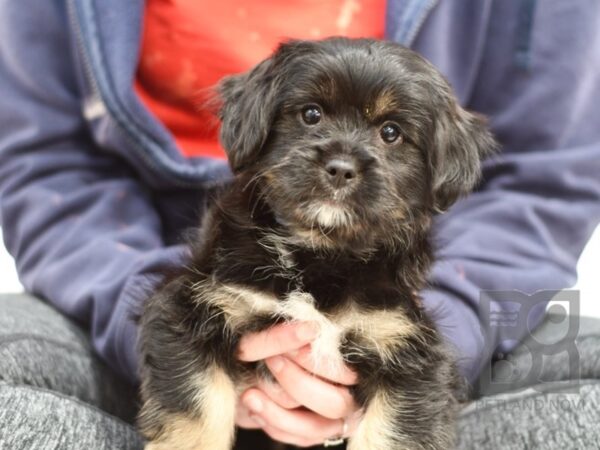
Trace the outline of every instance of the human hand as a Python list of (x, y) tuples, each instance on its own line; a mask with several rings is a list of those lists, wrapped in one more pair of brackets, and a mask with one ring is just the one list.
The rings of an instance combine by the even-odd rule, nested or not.
[(347, 387), (356, 384), (358, 375), (346, 366), (340, 371), (332, 372), (326, 364), (315, 367), (313, 359), (310, 354), (310, 342), (316, 337), (316, 330), (311, 323), (303, 322), (295, 322), (277, 325), (263, 332), (249, 334), (241, 338), (238, 357), (241, 361), (253, 361), (264, 360), (278, 383), (273, 383), (262, 380), (241, 395), (237, 410), (236, 424), (243, 428), (262, 428), (273, 440), (302, 447), (307, 447), (322, 444), (326, 439), (341, 435), (344, 431), (344, 437), (350, 436), (358, 425), (362, 414)]

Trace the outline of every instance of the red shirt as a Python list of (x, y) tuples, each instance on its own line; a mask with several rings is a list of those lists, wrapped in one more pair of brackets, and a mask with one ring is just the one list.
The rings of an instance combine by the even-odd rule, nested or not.
[(144, 103), (172, 133), (182, 153), (188, 156), (207, 156), (224, 158), (225, 154), (218, 142), (218, 120), (207, 110), (202, 108), (202, 93), (214, 86), (223, 76), (246, 71), (271, 54), (280, 42), (289, 38), (304, 39), (316, 39), (335, 35), (340, 36), (382, 38), (384, 33), (385, 0), (262, 0), (258, 1), (220, 0), (209, 2), (194, 0), (147, 0), (142, 47), (135, 88)]

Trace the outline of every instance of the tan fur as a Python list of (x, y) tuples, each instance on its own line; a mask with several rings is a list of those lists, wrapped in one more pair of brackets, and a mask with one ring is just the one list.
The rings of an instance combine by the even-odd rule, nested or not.
[(372, 105), (368, 109), (368, 115), (367, 117), (373, 120), (379, 117), (383, 116), (390, 111), (394, 111), (397, 110), (397, 100), (396, 95), (391, 90), (385, 90), (379, 94)]
[(237, 394), (233, 383), (223, 370), (215, 367), (199, 374), (191, 381), (197, 393), (193, 399), (198, 413), (198, 418), (175, 415), (163, 415), (162, 420), (162, 432), (156, 440), (147, 444), (145, 450), (230, 450), (233, 445), (235, 426), (235, 409)]
[(226, 324), (231, 331), (246, 322), (249, 316), (256, 313), (269, 313), (276, 309), (277, 300), (275, 296), (263, 292), (232, 284), (225, 284), (215, 281), (208, 280), (193, 286), (196, 293), (196, 298), (198, 302), (207, 302), (221, 310), (225, 317)]
[(334, 372), (342, 369), (343, 359), (339, 351), (342, 337), (349, 331), (357, 332), (365, 339), (366, 351), (376, 351), (384, 361), (389, 361), (396, 357), (398, 348), (402, 345), (402, 338), (416, 333), (415, 325), (399, 310), (380, 310), (368, 311), (360, 310), (355, 306), (330, 314), (324, 314), (316, 309), (316, 302), (310, 294), (299, 291), (291, 292), (285, 300), (279, 300), (274, 296), (263, 292), (232, 284), (225, 284), (212, 281), (195, 286), (199, 300), (207, 301), (222, 310), (227, 324), (231, 331), (246, 322), (253, 313), (268, 313), (283, 317), (290, 321), (308, 321), (316, 323), (319, 328), (318, 336), (311, 344), (315, 365), (327, 364), (329, 369)]
[(354, 450), (415, 450), (408, 447), (398, 447), (397, 431), (393, 419), (393, 406), (389, 399), (383, 391), (379, 391), (369, 403), (361, 422), (360, 423), (353, 436), (348, 443), (347, 450)]
[(166, 418), (166, 425), (160, 439), (150, 442), (145, 446), (145, 450), (200, 450), (218, 448), (225, 450), (230, 450), (232, 447), (216, 447), (203, 446), (201, 430), (205, 428), (200, 419), (191, 419), (181, 416), (173, 415)]
[(400, 309), (390, 310), (361, 311), (354, 305), (351, 307), (341, 311), (332, 318), (345, 330), (358, 332), (366, 341), (367, 350), (376, 350), (383, 360), (392, 360), (397, 354), (397, 349), (402, 346), (403, 337), (416, 335), (417, 330), (416, 326)]

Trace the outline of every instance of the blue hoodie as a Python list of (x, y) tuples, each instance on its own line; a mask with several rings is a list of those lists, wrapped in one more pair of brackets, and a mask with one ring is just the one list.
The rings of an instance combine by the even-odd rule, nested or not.
[[(15, 258), (23, 285), (90, 329), (95, 349), (110, 365), (136, 383), (137, 377), (136, 325), (131, 319), (159, 278), (161, 270), (185, 259), (187, 250), (178, 239), (184, 229), (197, 223), (208, 187), (231, 176), (223, 161), (182, 157), (165, 127), (140, 103), (132, 88), (138, 60), (144, 4), (143, 0), (22, 0), (0, 2), (0, 215), (6, 246)], [(484, 179), (478, 190), (435, 221), (439, 258), (431, 276), (432, 287), (423, 293), (425, 305), (458, 355), (462, 373), (471, 381), (494, 350), (507, 351), (527, 332), (526, 326), (513, 331), (509, 339), (500, 332), (488, 332), (478, 315), (481, 289), (533, 291), (568, 287), (574, 283), (576, 261), (600, 217), (600, 4), (597, 0), (388, 0), (386, 20), (387, 38), (411, 47), (433, 62), (451, 82), (462, 105), (487, 115), (503, 151), (484, 164)], [(544, 309), (539, 309), (530, 322), (539, 321)]]

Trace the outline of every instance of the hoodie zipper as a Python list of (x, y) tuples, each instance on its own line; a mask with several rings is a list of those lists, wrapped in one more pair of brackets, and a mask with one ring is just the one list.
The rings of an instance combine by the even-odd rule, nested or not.
[(86, 44), (83, 28), (85, 25), (81, 15), (85, 13), (79, 8), (85, 8), (84, 2), (88, 2), (88, 7), (92, 7), (88, 0), (79, 1), (75, 0), (67, 0), (67, 9), (70, 23), (76, 38), (77, 49), (80, 53), (86, 79), (90, 85), (93, 96), (99, 100), (130, 142), (132, 150), (140, 157), (150, 171), (156, 175), (161, 176), (167, 171), (173, 183), (180, 187), (191, 188), (204, 187), (220, 183), (219, 179), (202, 181), (198, 173), (193, 171), (191, 167), (180, 164), (179, 167), (172, 167), (178, 164), (168, 160), (168, 156), (163, 153), (165, 161), (158, 161), (153, 155), (163, 151), (159, 143), (138, 125), (128, 119), (127, 114), (117, 102), (112, 100), (107, 88), (103, 90), (96, 74), (90, 50)]

